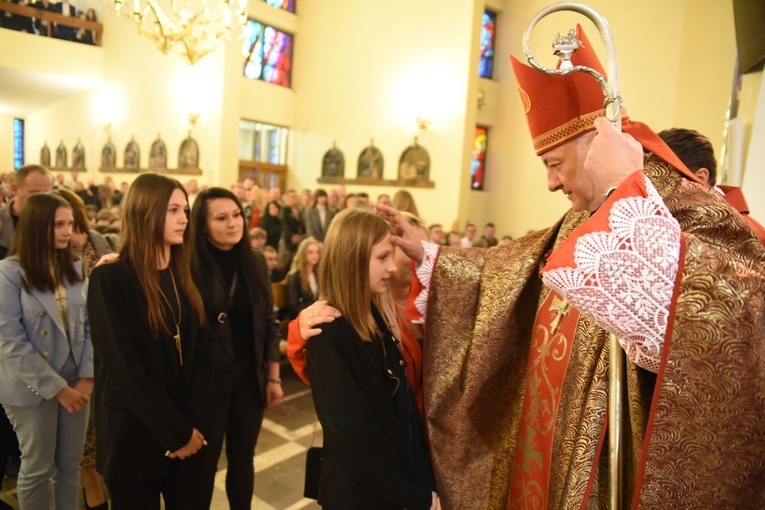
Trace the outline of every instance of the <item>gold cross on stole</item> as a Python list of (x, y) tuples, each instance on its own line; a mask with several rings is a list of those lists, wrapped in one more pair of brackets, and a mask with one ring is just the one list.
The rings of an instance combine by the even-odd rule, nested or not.
[(570, 311), (571, 305), (566, 301), (554, 296), (550, 308), (556, 315), (551, 323), (550, 334), (554, 334), (560, 325), (562, 319), (566, 317)]

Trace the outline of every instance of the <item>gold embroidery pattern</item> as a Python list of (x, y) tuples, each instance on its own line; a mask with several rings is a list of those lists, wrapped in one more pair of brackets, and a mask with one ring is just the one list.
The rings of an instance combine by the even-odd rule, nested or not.
[[(516, 240), (512, 245), (484, 250), (477, 249), (463, 250), (443, 249), (433, 275), (427, 320), (424, 362), (425, 407), (431, 444), (444, 508), (500, 508), (506, 504), (510, 467), (514, 453), (517, 427), (520, 415), (533, 319), (536, 312), (535, 299), (519, 299), (520, 294), (535, 296), (541, 291), (541, 281), (538, 276), (540, 257), (551, 240), (554, 230), (547, 230)], [(517, 341), (508, 338), (507, 331), (517, 332), (513, 336)], [(518, 321), (518, 317), (531, 317), (529, 321)]]
[(572, 466), (567, 469), (551, 469), (548, 508), (570, 507), (580, 507), (591, 474), (599, 437), (604, 423), (607, 406), (607, 375), (608, 345), (607, 334), (584, 316), (580, 316), (566, 374), (561, 391), (562, 396), (558, 408), (558, 422), (555, 432), (552, 466)]
[[(569, 327), (556, 334), (545, 325), (551, 315), (557, 314), (558, 319), (568, 314), (565, 301), (554, 294), (539, 312), (537, 330), (532, 340), (532, 360), (530, 364), (531, 374), (527, 375), (526, 388), (530, 395), (525, 399), (522, 428), (514, 462), (516, 469), (520, 465), (523, 474), (514, 472), (511, 476), (510, 500), (508, 506), (512, 508), (537, 508), (545, 505), (548, 500), (548, 491), (537, 482), (546, 478), (548, 472), (552, 471), (550, 461), (551, 430), (557, 426), (556, 419), (560, 398), (561, 384), (569, 355), (569, 346), (573, 340), (575, 328)], [(568, 319), (576, 325), (576, 313)], [(534, 473), (532, 471), (532, 464), (536, 464)], [(567, 332), (572, 338), (566, 338)]]
[[(765, 285), (763, 281), (765, 253), (738, 214), (718, 195), (688, 181), (657, 158), (650, 157), (645, 171), (684, 230), (700, 237), (704, 246), (689, 235), (687, 262), (672, 337), (648, 449), (647, 465), (640, 494), (640, 508), (765, 508), (765, 485), (759, 474), (765, 471), (765, 341)], [(533, 320), (548, 291), (541, 287), (538, 271), (542, 256), (552, 244), (566, 238), (588, 215), (568, 214), (564, 223), (512, 242), (510, 246), (487, 250), (443, 250), (433, 276), (425, 348), (425, 403), (434, 463), (444, 509), (505, 509), (523, 399)], [(580, 316), (561, 395), (548, 502), (551, 508), (579, 508), (590, 478), (606, 406), (607, 339), (604, 332)], [(655, 377), (627, 363), (629, 421), (625, 447), (626, 508), (631, 504)], [(607, 508), (607, 454), (601, 453), (587, 508)], [(719, 285), (719, 277), (732, 274), (738, 276)], [(742, 323), (759, 325), (753, 329), (742, 328)]]
[(762, 340), (765, 336), (765, 278), (762, 273), (747, 268), (725, 253), (712, 250), (692, 237), (688, 237), (686, 263), (677, 308), (677, 314), (648, 450), (647, 466), (640, 498), (641, 508), (765, 508), (765, 482), (761, 474), (765, 471), (765, 417), (763, 399), (765, 392), (765, 346)]
[[(594, 120), (605, 115), (605, 111), (600, 109), (590, 113), (584, 114), (554, 129), (533, 138), (533, 145), (536, 152), (539, 153), (555, 146), (565, 140), (569, 140), (586, 131), (594, 129)], [(625, 120), (629, 119), (625, 108), (622, 111), (622, 119)]]

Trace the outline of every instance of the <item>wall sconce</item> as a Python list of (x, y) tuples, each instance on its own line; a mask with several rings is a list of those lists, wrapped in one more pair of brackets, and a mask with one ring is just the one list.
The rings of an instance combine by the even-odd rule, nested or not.
[(487, 107), (487, 103), (485, 101), (485, 94), (484, 90), (480, 89), (479, 89), (477, 93), (477, 106), (480, 111), (484, 111)]
[(432, 120), (418, 116), (417, 119), (417, 124), (420, 131), (422, 132), (426, 131), (431, 124), (432, 124)]

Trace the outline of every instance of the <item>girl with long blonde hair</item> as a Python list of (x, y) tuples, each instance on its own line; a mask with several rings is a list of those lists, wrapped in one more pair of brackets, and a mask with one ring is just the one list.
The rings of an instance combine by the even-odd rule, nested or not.
[(329, 227), (319, 268), (320, 296), (343, 315), (320, 326), (322, 333), (307, 342), (307, 371), (311, 382), (314, 404), (324, 432), (324, 443), (318, 501), (325, 508), (343, 508), (428, 510), (436, 508), (435, 483), (431, 471), (423, 427), (405, 372), (405, 362), (397, 346), (400, 336), (389, 282), (396, 269), (390, 226), (374, 213), (364, 209), (348, 209), (337, 215)]

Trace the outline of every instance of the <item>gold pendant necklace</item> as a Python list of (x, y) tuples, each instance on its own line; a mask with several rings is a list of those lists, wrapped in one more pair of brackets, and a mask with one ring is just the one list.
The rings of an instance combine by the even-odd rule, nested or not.
[(171, 312), (176, 331), (175, 335), (173, 336), (179, 356), (180, 366), (183, 366), (183, 358), (180, 327), (182, 312), (179, 295), (172, 270), (170, 268), (171, 279), (178, 307), (178, 316), (177, 320), (173, 309), (169, 301), (162, 290), (161, 287), (159, 288), (161, 297), (163, 298), (168, 307)]

